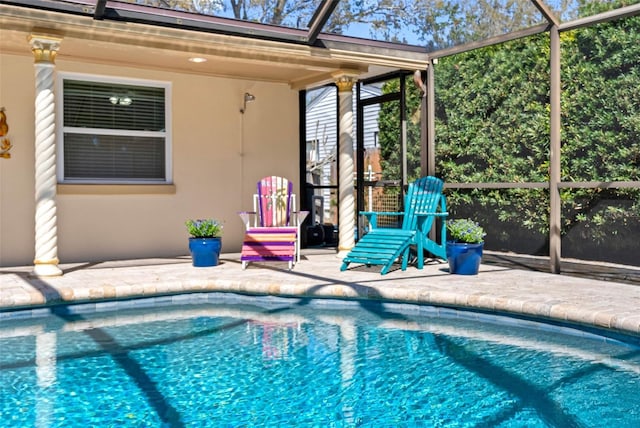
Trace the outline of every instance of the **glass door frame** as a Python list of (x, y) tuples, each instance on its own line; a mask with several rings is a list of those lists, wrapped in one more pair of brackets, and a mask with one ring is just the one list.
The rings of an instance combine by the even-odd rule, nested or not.
[[(414, 73), (406, 70), (401, 70), (358, 81), (354, 87), (356, 92), (355, 97), (356, 131), (355, 139), (356, 145), (354, 153), (356, 165), (355, 197), (356, 201), (356, 226), (360, 232), (363, 226), (359, 212), (364, 210), (365, 187), (373, 182), (365, 180), (365, 173), (364, 162), (365, 158), (364, 137), (364, 109), (368, 106), (389, 102), (398, 101), (400, 114), (399, 123), (400, 128), (401, 164), (401, 177), (400, 190), (403, 197), (407, 186), (407, 144), (406, 77)], [(329, 189), (337, 191), (340, 185), (338, 174), (336, 185), (308, 186), (305, 178), (307, 174), (306, 153), (307, 132), (306, 125), (306, 96), (307, 90), (300, 90), (299, 95), (299, 126), (300, 142), (299, 189), (301, 210), (311, 210), (304, 196), (311, 189)], [(399, 79), (399, 91), (392, 93), (362, 99), (362, 86), (380, 82), (390, 81), (394, 79)], [(335, 109), (337, 127), (340, 123), (339, 103), (336, 103)], [(339, 172), (339, 153), (336, 160), (336, 167)], [(309, 225), (310, 218), (305, 219), (305, 226)], [(335, 149), (339, 152), (339, 140)], [(339, 217), (336, 226), (340, 228)], [(339, 206), (335, 208), (339, 211)]]
[[(356, 241), (365, 228), (363, 218), (358, 214), (365, 209), (365, 187), (370, 186), (374, 183), (365, 179), (365, 157), (366, 151), (364, 145), (364, 109), (369, 106), (389, 102), (398, 101), (400, 114), (399, 123), (400, 130), (401, 164), (401, 181), (399, 185), (403, 201), (407, 185), (407, 140), (406, 95), (406, 76), (411, 73), (405, 72), (394, 72), (369, 79), (365, 79), (357, 82), (356, 89), (356, 149), (354, 154), (356, 158), (356, 223), (358, 231)], [(362, 99), (362, 86), (380, 82), (390, 81), (394, 79), (399, 79), (399, 90), (400, 91)]]

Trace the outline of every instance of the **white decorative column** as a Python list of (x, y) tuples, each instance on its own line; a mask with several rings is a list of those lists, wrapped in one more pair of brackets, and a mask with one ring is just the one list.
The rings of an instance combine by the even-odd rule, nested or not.
[(58, 276), (63, 274), (58, 266), (57, 249), (56, 184), (57, 186), (56, 169), (55, 122), (54, 75), (55, 59), (61, 39), (56, 37), (36, 35), (32, 34), (29, 38), (34, 58), (36, 92), (35, 101), (35, 199), (36, 203), (35, 214), (35, 254), (33, 274), (37, 276)]
[(355, 224), (354, 172), (353, 127), (353, 109), (352, 90), (354, 82), (352, 77), (342, 75), (336, 81), (339, 94), (339, 112), (340, 116), (339, 127), (339, 216), (338, 257), (343, 258), (355, 244), (354, 232)]

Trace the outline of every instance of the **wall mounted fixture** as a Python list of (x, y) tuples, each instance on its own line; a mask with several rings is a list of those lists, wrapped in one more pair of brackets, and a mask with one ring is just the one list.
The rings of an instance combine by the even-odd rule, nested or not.
[(243, 102), (243, 106), (240, 110), (240, 111), (243, 115), (245, 112), (247, 103), (255, 100), (255, 96), (247, 92), (245, 92)]

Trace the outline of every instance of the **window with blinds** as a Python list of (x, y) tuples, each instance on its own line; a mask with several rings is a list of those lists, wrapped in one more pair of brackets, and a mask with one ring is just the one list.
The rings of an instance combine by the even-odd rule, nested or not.
[(62, 143), (59, 158), (61, 183), (170, 183), (168, 154), (169, 142), (166, 125), (169, 121), (167, 104), (169, 85), (140, 82), (129, 84), (102, 79), (98, 81), (80, 78), (62, 76)]

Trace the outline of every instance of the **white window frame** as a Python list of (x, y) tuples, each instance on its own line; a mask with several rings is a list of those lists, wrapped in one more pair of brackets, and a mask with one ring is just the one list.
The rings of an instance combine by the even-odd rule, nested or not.
[[(171, 112), (172, 99), (171, 92), (172, 86), (171, 82), (87, 74), (68, 72), (58, 72), (56, 84), (56, 115), (57, 167), (57, 176), (59, 184), (120, 184), (145, 185), (172, 184), (172, 138), (171, 125), (172, 121)], [(165, 131), (141, 131), (94, 128), (64, 127), (64, 80), (74, 80), (101, 83), (109, 83), (138, 86), (144, 86), (156, 88), (163, 88), (165, 93)], [(64, 133), (92, 134), (122, 136), (163, 137), (165, 142), (165, 180), (131, 180), (77, 179), (64, 179)]]

